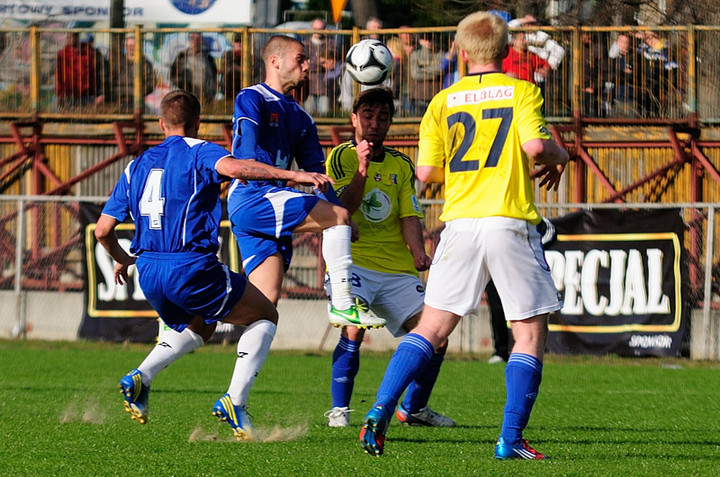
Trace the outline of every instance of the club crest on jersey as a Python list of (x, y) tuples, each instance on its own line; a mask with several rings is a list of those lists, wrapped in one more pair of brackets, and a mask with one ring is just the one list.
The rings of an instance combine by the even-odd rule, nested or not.
[(278, 127), (279, 125), (279, 114), (277, 113), (270, 113), (269, 118), (269, 126), (272, 127)]
[(374, 178), (375, 181), (377, 182), (381, 182), (382, 178), (381, 174), (379, 173), (375, 173)]
[(392, 183), (397, 185), (397, 174), (390, 174), (390, 178)]
[(366, 220), (373, 223), (378, 223), (383, 221), (389, 217), (392, 210), (392, 202), (385, 192), (377, 188), (376, 188), (366, 194), (362, 201), (359, 209), (363, 214)]

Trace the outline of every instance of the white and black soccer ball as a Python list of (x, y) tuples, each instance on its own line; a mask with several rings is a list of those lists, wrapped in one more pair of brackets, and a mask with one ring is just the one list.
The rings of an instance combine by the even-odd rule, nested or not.
[(393, 67), (393, 58), (392, 54), (385, 44), (378, 40), (372, 39), (366, 39), (352, 45), (346, 56), (346, 67), (348, 72), (353, 79), (360, 84), (372, 86), (380, 84), (389, 77)]

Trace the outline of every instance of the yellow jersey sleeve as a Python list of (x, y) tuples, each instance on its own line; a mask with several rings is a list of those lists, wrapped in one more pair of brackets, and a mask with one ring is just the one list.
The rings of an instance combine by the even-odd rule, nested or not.
[(333, 186), (339, 196), (344, 188), (348, 186), (358, 169), (358, 159), (354, 143), (350, 141), (333, 148), (326, 162), (326, 169), (327, 175), (331, 177), (336, 182)]

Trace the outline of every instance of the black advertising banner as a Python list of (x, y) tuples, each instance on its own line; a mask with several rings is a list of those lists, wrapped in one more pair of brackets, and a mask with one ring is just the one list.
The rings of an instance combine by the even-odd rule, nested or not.
[(678, 356), (685, 336), (689, 313), (687, 302), (687, 269), (683, 238), (684, 226), (679, 209), (647, 210), (642, 211), (599, 209), (579, 212), (553, 220), (558, 234), (557, 241), (547, 247), (545, 255), (556, 285), (563, 296), (564, 305), (561, 311), (550, 316), (549, 352), (563, 354), (616, 354), (622, 356)]
[[(81, 223), (85, 234), (83, 252), (85, 272), (85, 309), (79, 332), (80, 338), (113, 341), (149, 342), (156, 339), (159, 329), (158, 316), (146, 300), (139, 285), (136, 267), (131, 267), (128, 284), (117, 286), (114, 282), (114, 262), (94, 236), (95, 224), (103, 207), (94, 204), (80, 203)], [(239, 270), (238, 249), (228, 221), (223, 220), (219, 231), (220, 249), (220, 259), (233, 270)], [(242, 328), (223, 323), (219, 323), (211, 341), (236, 340), (242, 332)], [(128, 251), (134, 232), (134, 225), (130, 223), (122, 223), (115, 228), (121, 245)]]

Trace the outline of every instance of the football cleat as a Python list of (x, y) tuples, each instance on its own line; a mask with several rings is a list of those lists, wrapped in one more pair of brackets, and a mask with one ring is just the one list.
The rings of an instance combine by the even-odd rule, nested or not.
[(129, 413), (132, 420), (136, 420), (141, 424), (146, 424), (148, 415), (148, 400), (150, 387), (142, 383), (142, 374), (138, 369), (134, 369), (121, 379), (118, 386), (124, 397), (124, 403), (125, 411)]
[(330, 304), (329, 313), (329, 321), (334, 327), (354, 326), (361, 329), (374, 328), (380, 328), (385, 326), (386, 320), (378, 317), (370, 313), (367, 304), (355, 297), (355, 304), (345, 310), (339, 310)]
[(384, 451), (385, 436), (390, 420), (386, 415), (382, 406), (376, 406), (368, 412), (363, 423), (359, 438), (360, 442), (366, 453), (375, 456), (381, 456)]
[(353, 411), (347, 407), (334, 407), (330, 410), (325, 412), (324, 415), (328, 420), (328, 427), (349, 427), (349, 413)]
[(245, 406), (235, 406), (231, 400), (229, 394), (225, 394), (215, 404), (212, 411), (212, 415), (216, 416), (221, 422), (227, 422), (232, 429), (234, 435), (238, 441), (249, 441), (256, 440), (256, 436), (255, 431), (250, 421), (250, 417)]
[(416, 413), (409, 413), (401, 403), (397, 410), (396, 415), (397, 419), (404, 425), (416, 425), (434, 427), (456, 427), (456, 422), (452, 419), (434, 411), (428, 406), (421, 409)]
[(523, 439), (517, 445), (511, 445), (505, 442), (501, 436), (497, 442), (495, 450), (495, 458), (501, 460), (517, 459), (528, 460), (546, 460), (551, 458), (537, 451), (530, 446), (527, 440)]

